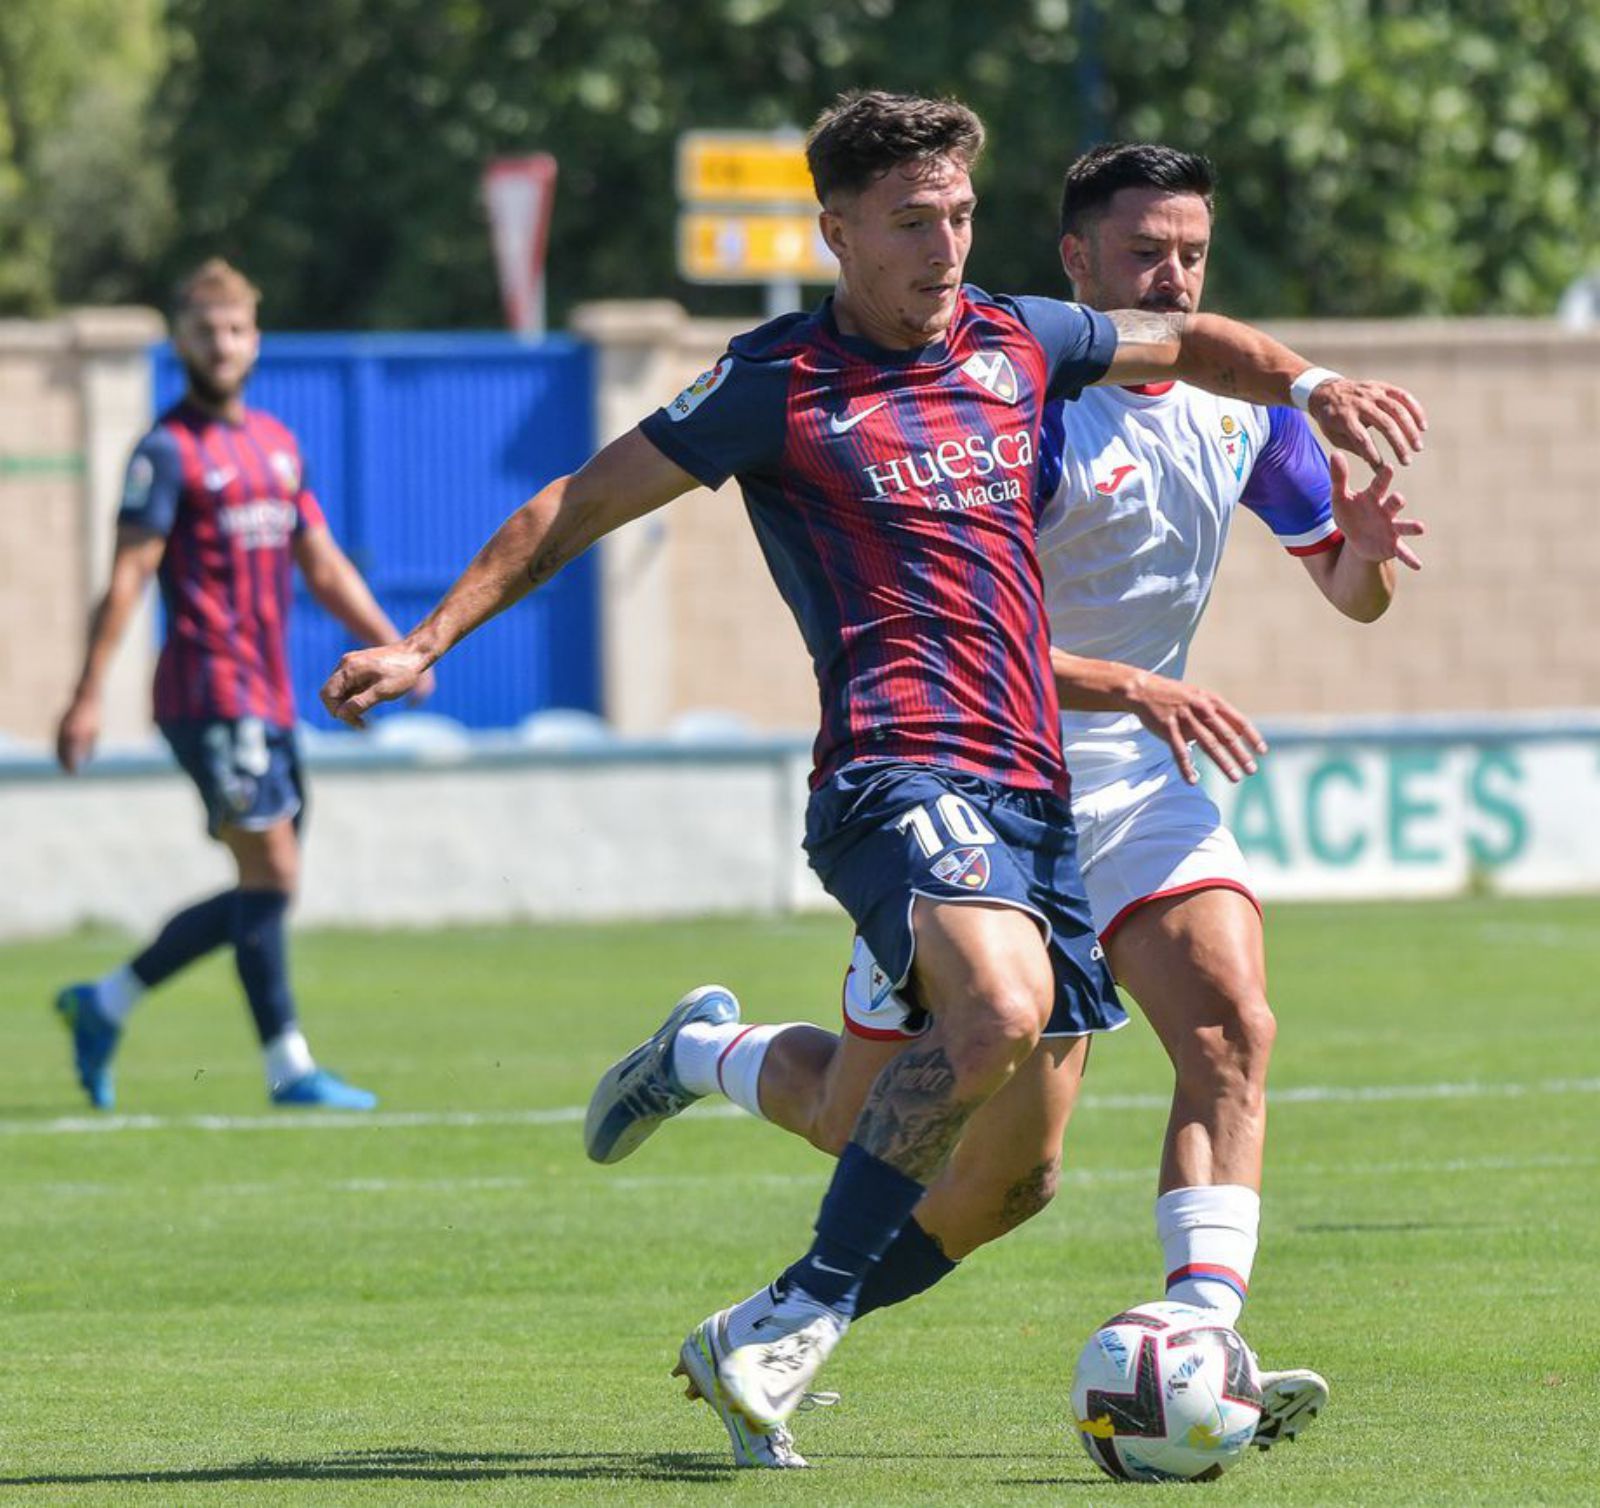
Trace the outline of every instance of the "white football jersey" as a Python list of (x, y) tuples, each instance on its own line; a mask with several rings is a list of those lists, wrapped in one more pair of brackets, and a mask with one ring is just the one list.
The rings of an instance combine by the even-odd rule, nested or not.
[[(1267, 408), (1213, 395), (1181, 383), (1149, 388), (1094, 387), (1047, 410), (1041, 439), (1043, 507), (1038, 544), (1053, 644), (1073, 654), (1122, 662), (1178, 679), (1184, 672), (1188, 650), (1211, 591), (1235, 508), (1241, 502), (1264, 520), (1287, 551), (1302, 555), (1328, 548), (1340, 538), (1333, 520), (1328, 463), (1303, 414), (1292, 408)], [(1133, 714), (1065, 712), (1062, 721), (1065, 755), (1075, 788), (1090, 788), (1167, 749)]]

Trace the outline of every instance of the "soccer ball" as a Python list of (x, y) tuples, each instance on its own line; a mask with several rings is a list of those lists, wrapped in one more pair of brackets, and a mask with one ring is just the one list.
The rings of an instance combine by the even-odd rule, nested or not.
[(1208, 1311), (1175, 1302), (1152, 1302), (1122, 1312), (1097, 1329), (1078, 1358), (1071, 1395), (1078, 1435), (1091, 1459), (1107, 1474), (1125, 1481), (1209, 1480), (1221, 1475), (1249, 1447), (1260, 1417), (1262, 1396), (1254, 1358), (1242, 1338)]

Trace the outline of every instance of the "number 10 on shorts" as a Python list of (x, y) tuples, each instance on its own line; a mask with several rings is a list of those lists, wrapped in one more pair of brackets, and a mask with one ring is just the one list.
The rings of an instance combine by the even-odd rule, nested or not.
[[(997, 841), (995, 836), (968, 801), (955, 793), (946, 792), (931, 806), (920, 804), (907, 810), (894, 824), (896, 831), (912, 833), (926, 857), (932, 858), (952, 845), (989, 845)], [(940, 826), (947, 836), (941, 836)]]

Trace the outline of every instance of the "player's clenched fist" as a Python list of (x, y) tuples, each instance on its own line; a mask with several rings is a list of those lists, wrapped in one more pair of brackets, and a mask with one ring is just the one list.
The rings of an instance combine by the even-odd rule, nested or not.
[(321, 701), (330, 714), (354, 728), (365, 727), (365, 714), (378, 704), (409, 695), (414, 702), (424, 700), (434, 689), (434, 676), (426, 656), (402, 642), (346, 653), (320, 691)]

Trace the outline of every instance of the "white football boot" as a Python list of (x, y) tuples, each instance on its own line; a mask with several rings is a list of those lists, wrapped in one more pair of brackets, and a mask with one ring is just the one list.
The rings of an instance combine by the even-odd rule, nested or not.
[(706, 1320), (686, 1339), (679, 1356), (692, 1377), (691, 1355), (710, 1366), (716, 1392), (700, 1389), (721, 1413), (724, 1406), (760, 1435), (772, 1435), (798, 1408), (816, 1375), (848, 1327), (847, 1320), (794, 1289), (751, 1323), (749, 1337), (736, 1344), (729, 1331), (729, 1311), (722, 1311)]
[[(740, 1468), (779, 1469), (804, 1469), (811, 1465), (796, 1447), (793, 1435), (785, 1423), (769, 1431), (757, 1431), (729, 1405), (717, 1376), (719, 1334), (725, 1334), (727, 1310), (702, 1323), (685, 1341), (672, 1375), (686, 1378), (686, 1396), (691, 1400), (704, 1399), (722, 1421), (729, 1435), (734, 1465)], [(806, 1392), (796, 1406), (796, 1413), (837, 1404), (838, 1393)]]
[(1290, 1369), (1277, 1371), (1259, 1370), (1262, 1399), (1262, 1412), (1253, 1441), (1255, 1447), (1265, 1452), (1281, 1442), (1292, 1440), (1314, 1421), (1329, 1399), (1328, 1381), (1310, 1369)]

